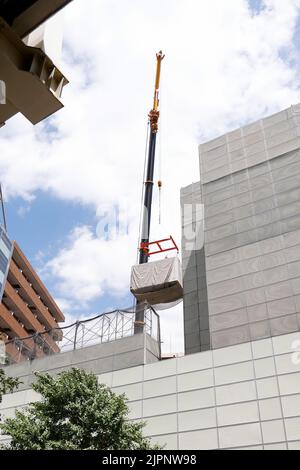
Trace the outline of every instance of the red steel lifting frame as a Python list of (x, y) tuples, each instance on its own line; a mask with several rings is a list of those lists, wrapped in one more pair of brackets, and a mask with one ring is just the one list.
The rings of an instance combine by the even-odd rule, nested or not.
[[(157, 241), (148, 243), (141, 243), (140, 249), (149, 257), (153, 255), (161, 253), (176, 250), (179, 252), (178, 246), (171, 235), (170, 238), (164, 239)], [(170, 241), (173, 243), (173, 246), (169, 248), (164, 248), (160, 245), (163, 243), (167, 242)], [(150, 253), (149, 246), (153, 246), (151, 245), (157, 245), (159, 249), (157, 251), (151, 252)]]

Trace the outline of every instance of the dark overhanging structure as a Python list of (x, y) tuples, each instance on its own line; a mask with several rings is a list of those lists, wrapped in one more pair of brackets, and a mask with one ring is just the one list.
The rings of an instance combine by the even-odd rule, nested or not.
[(21, 38), (27, 35), (72, 1), (73, 0), (0, 0), (0, 15), (13, 29)]
[(72, 0), (0, 0), (0, 128), (9, 119), (19, 113), (23, 114), (33, 125), (37, 124), (63, 107), (61, 97), (64, 86), (68, 85), (68, 80), (61, 72), (57, 66), (41, 47), (30, 47), (23, 42), (24, 38), (68, 4)]

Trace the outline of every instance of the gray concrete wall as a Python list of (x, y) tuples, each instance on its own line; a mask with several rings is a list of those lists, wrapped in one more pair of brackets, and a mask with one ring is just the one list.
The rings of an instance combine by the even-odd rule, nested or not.
[[(194, 203), (204, 203), (203, 221), (205, 262), (211, 346), (217, 348), (257, 339), (289, 333), (300, 330), (300, 138), (300, 109), (299, 105), (233, 132), (200, 146), (201, 183), (196, 193), (191, 185), (182, 191), (183, 203), (193, 193)], [(183, 253), (188, 268), (184, 279), (189, 279), (194, 268), (203, 267), (203, 261), (197, 258), (197, 253)], [(185, 319), (190, 318), (189, 293), (187, 289), (184, 294)], [(196, 348), (194, 339), (185, 346)], [(192, 224), (197, 223), (197, 215), (193, 212)], [(201, 341), (198, 341), (198, 350), (201, 350)]]
[(295, 150), (300, 147), (300, 105), (296, 105), (288, 109), (264, 119), (253, 123), (208, 142), (200, 145), (200, 166), (201, 180), (202, 184), (206, 184), (250, 167), (258, 165), (284, 154)]
[[(194, 225), (200, 222), (200, 233), (201, 231), (203, 215), (201, 208), (202, 198), (202, 189), (200, 183), (195, 183), (181, 190), (182, 228), (182, 258), (183, 280), (184, 298), (183, 296), (184, 308), (184, 328), (185, 350), (186, 354), (209, 350), (211, 346), (210, 342), (208, 300), (206, 272), (206, 266), (205, 249), (202, 242), (198, 238), (197, 227)], [(195, 233), (195, 241), (189, 237)], [(199, 242), (199, 246), (197, 248), (197, 242)]]
[(47, 372), (52, 375), (73, 368), (80, 368), (96, 374), (101, 374), (137, 366), (149, 363), (157, 362), (160, 358), (160, 346), (153, 338), (148, 335), (140, 334), (110, 342), (62, 353), (9, 366), (4, 367), (6, 374), (12, 377), (19, 377), (22, 382), (18, 390), (27, 390), (35, 379), (34, 372)]

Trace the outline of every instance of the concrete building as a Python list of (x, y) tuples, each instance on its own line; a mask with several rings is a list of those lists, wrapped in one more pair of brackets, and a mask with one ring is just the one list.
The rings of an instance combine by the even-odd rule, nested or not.
[(5, 21), (15, 32), (19, 37), (24, 38), (33, 31), (71, 2), (73, 0), (0, 0), (0, 15)]
[[(97, 344), (77, 350), (39, 358), (4, 367), (8, 375), (22, 378), (19, 391), (4, 396), (0, 408), (2, 418), (13, 417), (16, 411), (41, 398), (31, 388), (35, 370), (55, 374), (75, 366), (94, 372), (101, 382), (111, 387), (114, 392), (127, 395), (131, 420), (144, 420), (146, 424), (145, 435), (170, 450), (207, 449), (300, 450), (300, 339), (299, 316), (300, 276), (299, 259), (300, 222), (299, 189), (300, 162), (299, 105), (200, 146), (201, 181), (182, 190), (182, 204), (189, 207), (183, 221), (184, 316), (186, 356), (161, 361), (159, 336), (153, 337), (147, 331), (103, 344)], [(8, 442), (7, 436), (0, 436), (0, 442)]]
[[(42, 357), (51, 353), (56, 353), (60, 351), (58, 341), (61, 339), (58, 331), (55, 338), (53, 335), (43, 335), (43, 342), (38, 344), (31, 338), (24, 341), (26, 347), (20, 352), (16, 339), (29, 337), (36, 333), (41, 333), (54, 328), (59, 328), (58, 322), (63, 322), (64, 318), (63, 314), (27, 259), (15, 241), (12, 246), (12, 251), (8, 261), (8, 268), (4, 287), (4, 291), (0, 307), (0, 332), (5, 342), (10, 342), (7, 346), (7, 351), (12, 361), (17, 362), (26, 360), (33, 357)], [(10, 340), (16, 340), (11, 343)]]
[(63, 107), (61, 97), (64, 86), (68, 84), (68, 81), (54, 61), (58, 56), (57, 52), (62, 47), (62, 37), (55, 23), (55, 31), (45, 23), (72, 0), (0, 0), (0, 128), (9, 119), (19, 113), (23, 114), (31, 123), (37, 124)]
[[(213, 349), (294, 332), (300, 330), (300, 106), (298, 105), (232, 132), (200, 146), (200, 167), (201, 181), (181, 190), (181, 206), (193, 204), (191, 215), (183, 220), (184, 315), (185, 331), (185, 345), (187, 354), (208, 349)], [(195, 234), (194, 241), (190, 241), (190, 232)]]

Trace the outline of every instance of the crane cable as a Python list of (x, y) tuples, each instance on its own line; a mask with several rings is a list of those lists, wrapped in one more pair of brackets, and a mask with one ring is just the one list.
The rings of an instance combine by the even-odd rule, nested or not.
[(162, 204), (162, 133), (161, 131), (162, 129), (160, 124), (160, 128), (159, 147), (159, 163), (158, 180), (157, 185), (158, 183), (159, 197), (159, 211), (158, 222), (160, 226), (161, 224)]
[[(162, 179), (162, 144), (163, 126), (163, 122), (161, 110), (162, 108), (160, 104), (160, 123), (159, 142), (159, 152), (158, 161), (159, 159), (158, 166), (159, 169), (158, 174), (158, 179), (159, 201), (159, 225), (161, 225), (162, 221), (162, 184), (163, 186)], [(161, 77), (160, 88), (160, 103), (161, 103), (162, 96), (163, 82), (163, 77)]]
[[(159, 142), (158, 165), (158, 180), (157, 185), (158, 183), (159, 197), (159, 224), (163, 230), (167, 231), (162, 221), (163, 217), (162, 218), (163, 212), (163, 180), (162, 182), (163, 176), (163, 141), (164, 123), (163, 114), (161, 110), (163, 109), (160, 104), (160, 116), (159, 137)], [(160, 103), (161, 103), (163, 95), (163, 84), (164, 86), (163, 76), (161, 77), (160, 92)], [(178, 251), (177, 254), (178, 257)]]
[(162, 181), (160, 180), (158, 181), (159, 195), (159, 225), (161, 225), (161, 212), (162, 200), (161, 202), (162, 196)]

